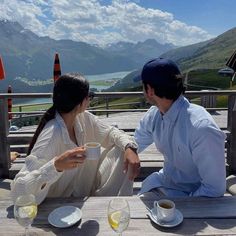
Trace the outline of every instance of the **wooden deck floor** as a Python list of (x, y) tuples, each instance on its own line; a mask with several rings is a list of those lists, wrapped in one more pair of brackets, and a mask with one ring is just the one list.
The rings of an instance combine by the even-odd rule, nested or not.
[[(107, 117), (105, 115), (99, 116), (99, 119), (111, 125), (117, 125), (119, 128), (124, 129), (134, 129), (138, 126), (140, 119), (144, 116), (145, 112), (125, 112), (121, 113), (117, 113), (111, 114)], [(214, 119), (220, 128), (225, 129), (227, 128), (227, 111), (218, 111), (211, 114)], [(26, 127), (22, 127), (19, 131), (34, 131), (36, 128), (36, 126), (24, 126)]]
[[(117, 125), (119, 128), (124, 129), (134, 129), (138, 126), (140, 119), (144, 116), (145, 112), (127, 112), (125, 113), (121, 113), (109, 114), (109, 117), (104, 116), (100, 116), (100, 119), (103, 120), (111, 125)], [(225, 129), (227, 128), (227, 111), (218, 111), (211, 114), (214, 119), (220, 128)]]

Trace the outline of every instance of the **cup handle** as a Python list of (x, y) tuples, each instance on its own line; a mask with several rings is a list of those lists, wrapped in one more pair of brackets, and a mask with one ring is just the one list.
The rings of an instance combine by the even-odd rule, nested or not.
[(155, 200), (153, 204), (154, 208), (158, 208), (157, 207), (158, 202), (156, 201)]
[(154, 208), (156, 212), (156, 217), (159, 218), (160, 213), (159, 212), (159, 208), (157, 207), (158, 203), (157, 201), (154, 201)]

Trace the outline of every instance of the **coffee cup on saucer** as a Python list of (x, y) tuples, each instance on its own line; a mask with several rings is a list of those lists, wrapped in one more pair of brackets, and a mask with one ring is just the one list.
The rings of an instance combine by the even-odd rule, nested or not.
[(166, 199), (162, 199), (158, 201), (155, 201), (154, 204), (154, 212), (156, 215), (158, 220), (162, 221), (163, 222), (170, 222), (174, 220), (175, 216), (175, 203), (173, 201)]

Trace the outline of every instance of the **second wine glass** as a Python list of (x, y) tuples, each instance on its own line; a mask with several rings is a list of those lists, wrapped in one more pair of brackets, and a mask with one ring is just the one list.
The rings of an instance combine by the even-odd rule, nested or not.
[(19, 224), (25, 228), (25, 234), (26, 236), (29, 235), (29, 228), (37, 214), (37, 206), (35, 198), (35, 196), (31, 194), (27, 195), (23, 195), (18, 197), (15, 202), (14, 207), (14, 215)]
[(116, 232), (121, 236), (123, 231), (126, 230), (129, 224), (130, 216), (130, 210), (128, 202), (124, 199), (120, 198), (114, 198), (109, 202), (108, 211), (108, 221), (112, 229)]

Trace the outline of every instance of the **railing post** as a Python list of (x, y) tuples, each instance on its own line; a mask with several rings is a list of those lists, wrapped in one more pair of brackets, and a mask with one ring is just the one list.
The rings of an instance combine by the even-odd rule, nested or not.
[(9, 133), (8, 111), (7, 104), (7, 99), (0, 99), (0, 177), (4, 177), (7, 178), (9, 177), (10, 159), (10, 148), (7, 139), (7, 137)]
[(229, 174), (236, 174), (236, 95), (229, 95), (228, 100), (228, 123), (227, 128), (230, 133), (228, 142), (229, 142), (228, 148), (227, 151), (227, 161), (229, 165)]
[[(19, 119), (20, 117), (19, 121), (20, 119), (20, 127), (22, 127), (23, 126), (22, 115), (21, 113)], [(19, 112), (22, 112), (22, 106), (19, 106)]]
[[(212, 108), (216, 107), (216, 95), (203, 95), (205, 96), (201, 96), (201, 106), (205, 107), (206, 108)], [(200, 90), (206, 92), (211, 91), (209, 90)]]
[(110, 116), (109, 115), (109, 111), (108, 113), (109, 107), (109, 98), (107, 97), (105, 98), (106, 104), (106, 108), (107, 112), (106, 113), (106, 117)]

